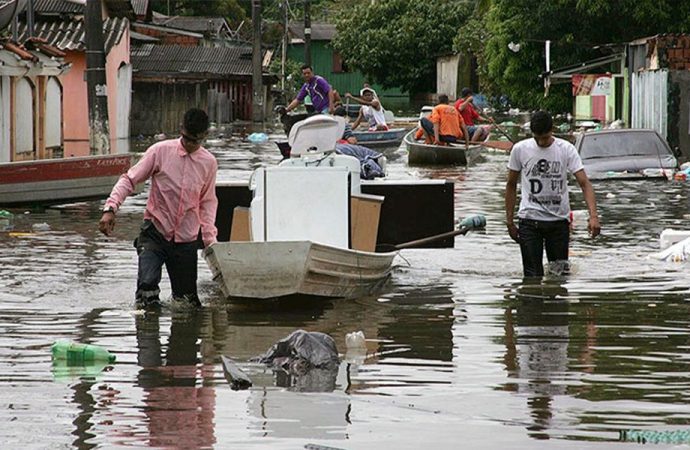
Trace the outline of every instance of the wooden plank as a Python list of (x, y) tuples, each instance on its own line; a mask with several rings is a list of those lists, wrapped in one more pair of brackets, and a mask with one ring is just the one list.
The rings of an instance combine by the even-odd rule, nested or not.
[(360, 196), (351, 196), (351, 245), (352, 249), (371, 252), (374, 252), (376, 248), (381, 207), (384, 198), (380, 196), (366, 195)]
[(251, 241), (250, 212), (250, 208), (238, 206), (233, 209), (232, 222), (230, 236), (230, 241)]

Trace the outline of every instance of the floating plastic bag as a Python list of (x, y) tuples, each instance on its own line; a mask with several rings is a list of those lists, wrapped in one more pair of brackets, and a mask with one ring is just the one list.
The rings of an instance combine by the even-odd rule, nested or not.
[(675, 262), (684, 262), (690, 258), (690, 237), (679, 242), (660, 252), (654, 253), (650, 256), (654, 258), (662, 261)]
[(254, 133), (250, 134), (247, 138), (250, 142), (255, 143), (263, 143), (268, 141), (268, 135), (264, 133), (260, 132), (258, 133)]

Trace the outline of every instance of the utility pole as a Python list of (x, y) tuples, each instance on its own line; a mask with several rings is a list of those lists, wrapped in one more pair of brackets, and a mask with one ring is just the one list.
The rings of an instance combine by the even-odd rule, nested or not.
[(289, 8), (288, 4), (288, 0), (283, 0), (282, 6), (284, 10), (284, 29), (282, 46), (281, 59), (281, 91), (285, 94), (286, 62), (287, 57), (288, 33), (288, 12)]
[(34, 38), (34, 13), (35, 15), (33, 0), (28, 0), (26, 6), (27, 33), (28, 38)]
[(252, 0), (252, 13), (253, 35), (252, 70), (252, 89), (253, 93), (252, 104), (252, 118), (254, 122), (263, 122), (263, 92), (262, 73), (261, 18), (261, 0)]
[(304, 3), (304, 49), (305, 53), (304, 57), (306, 65), (311, 65), (311, 28), (310, 5), (310, 0), (305, 0)]
[(90, 149), (90, 155), (104, 155), (110, 153), (108, 110), (104, 47), (101, 4), (100, 0), (86, 0), (85, 11), (86, 57), (86, 76), (90, 135), (89, 133)]

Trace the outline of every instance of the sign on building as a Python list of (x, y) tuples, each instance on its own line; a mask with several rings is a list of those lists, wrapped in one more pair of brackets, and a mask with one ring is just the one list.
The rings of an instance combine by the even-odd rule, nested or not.
[(611, 74), (576, 74), (572, 76), (572, 90), (573, 96), (606, 96), (612, 94), (612, 78)]

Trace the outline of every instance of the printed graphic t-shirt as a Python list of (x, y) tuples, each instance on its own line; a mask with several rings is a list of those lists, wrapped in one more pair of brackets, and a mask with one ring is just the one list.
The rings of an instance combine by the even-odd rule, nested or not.
[(570, 211), (567, 173), (573, 174), (585, 168), (575, 147), (563, 139), (555, 138), (551, 146), (547, 148), (539, 147), (534, 139), (528, 139), (517, 143), (512, 149), (508, 166), (510, 170), (521, 172), (521, 198), (518, 217), (526, 219), (550, 221), (568, 219)]

